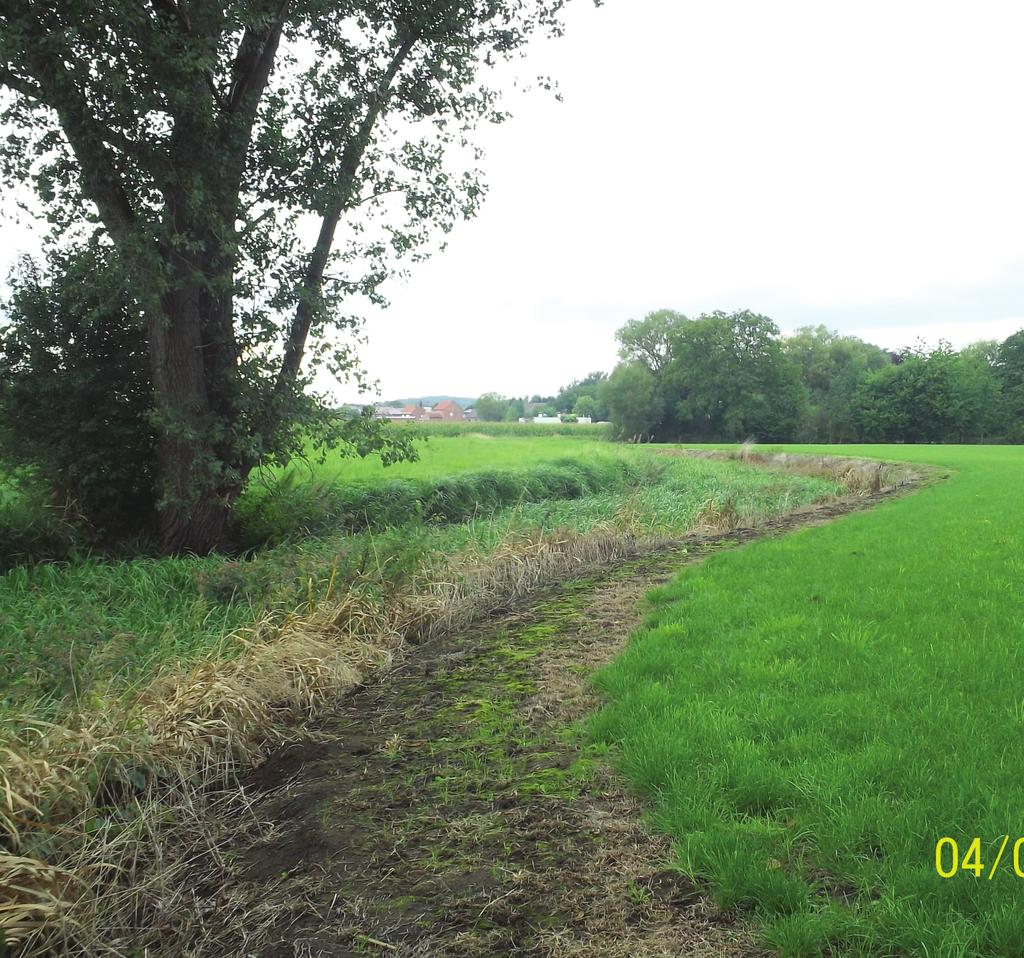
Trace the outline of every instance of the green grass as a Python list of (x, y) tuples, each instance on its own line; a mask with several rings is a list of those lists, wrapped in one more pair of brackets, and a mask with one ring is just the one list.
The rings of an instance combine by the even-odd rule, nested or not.
[(518, 503), (552, 500), (575, 500), (600, 492), (619, 492), (630, 485), (640, 485), (651, 470), (643, 468), (645, 460), (638, 456), (603, 452), (582, 457), (519, 464), (515, 469), (491, 469), (430, 478), (391, 478), (385, 475), (374, 480), (314, 479), (300, 480), (296, 472), (289, 472), (239, 502), (236, 514), (244, 541), (255, 546), (318, 534), (385, 528), (413, 521), (436, 522), (459, 522)]
[[(422, 499), (423, 484), (475, 471), (530, 473), (542, 464), (568, 460), (585, 463), (622, 461), (624, 452), (605, 441), (603, 428), (569, 425), (550, 427), (513, 424), (411, 423), (395, 427), (416, 436), (417, 460), (385, 467), (377, 454), (362, 458), (330, 453), (323, 462), (296, 460), (285, 469), (269, 468), (255, 472), (238, 506), (243, 547), (256, 547), (287, 538), (358, 527), (355, 518), (369, 511), (373, 525), (373, 509), (387, 502), (395, 509)], [(88, 536), (48, 505), (46, 491), (26, 481), (18, 482), (0, 472), (0, 572), (19, 564), (71, 558), (87, 549)], [(126, 543), (118, 554), (124, 559), (145, 550), (145, 542)], [(395, 496), (397, 486), (408, 481), (421, 486)]]
[[(514, 533), (562, 528), (585, 532), (607, 522), (642, 533), (685, 529), (709, 502), (729, 502), (746, 517), (781, 511), (835, 492), (837, 487), (822, 480), (757, 472), (734, 463), (650, 456), (648, 449), (590, 445), (576, 439), (567, 440), (577, 452), (576, 470), (544, 461), (567, 452), (559, 437), (522, 441), (519, 461), (541, 463), (515, 473), (515, 482), (530, 483), (542, 475), (559, 478), (540, 502), (525, 496), (510, 506), (502, 497), (485, 498), (489, 484), (457, 481), (460, 469), (493, 465), (488, 443), (459, 447), (468, 437), (449, 444), (452, 479), (416, 480), (428, 491), (460, 490), (476, 499), (460, 505), (455, 516), (474, 515), (464, 522), (424, 521), (424, 510), (387, 514), (368, 530), (302, 536), (240, 561), (223, 557), (143, 559), (119, 561), (79, 558), (66, 563), (18, 566), (0, 577), (0, 714), (29, 710), (38, 717), (57, 718), (78, 706), (88, 709), (120, 690), (145, 682), (164, 669), (187, 663), (210, 649), (232, 656), (239, 646), (226, 636), (259, 618), (321, 600), (333, 576), (336, 590), (352, 583), (379, 588), (382, 595), (406, 581), (435, 555), (487, 554)], [(378, 488), (366, 480), (352, 486), (363, 493)], [(441, 470), (437, 461), (419, 468)], [(584, 478), (564, 484), (574, 474)]]
[[(763, 927), (764, 942), (784, 955), (1024, 956), (1024, 880), (1012, 872), (1012, 844), (1024, 834), (1024, 509), (1024, 447), (813, 447), (813, 450), (935, 464), (949, 471), (948, 479), (865, 513), (714, 556), (655, 593), (651, 617), (620, 658), (597, 677), (610, 703), (594, 720), (593, 735), (617, 746), (624, 771), (652, 800), (658, 825), (674, 837), (682, 869), (707, 880), (721, 907), (751, 910)], [(945, 835), (958, 841), (962, 857), (974, 836), (981, 837), (982, 876), (966, 869), (945, 880), (935, 871), (935, 842)], [(995, 877), (988, 877), (1004, 835), (1010, 842)]]
[[(482, 469), (524, 469), (540, 463), (561, 459), (616, 454), (616, 447), (586, 432), (579, 436), (562, 434), (540, 435), (514, 432), (518, 424), (482, 424), (471, 432), (466, 424), (424, 424), (395, 427), (413, 432), (420, 439), (414, 444), (420, 458), (412, 462), (399, 462), (385, 468), (376, 454), (361, 458), (329, 454), (323, 463), (297, 463), (287, 469), (302, 479), (376, 483), (385, 479), (434, 479)], [(478, 430), (487, 426), (499, 428), (494, 436)], [(269, 470), (265, 473), (271, 477), (281, 474), (280, 470)], [(257, 490), (261, 480), (258, 475), (252, 483)], [(449, 427), (460, 427), (454, 434), (449, 433)]]

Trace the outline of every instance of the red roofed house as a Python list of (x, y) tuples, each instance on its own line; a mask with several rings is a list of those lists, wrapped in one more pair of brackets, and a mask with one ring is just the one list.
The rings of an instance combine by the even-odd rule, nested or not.
[(439, 418), (448, 421), (460, 421), (464, 419), (464, 411), (457, 403), (452, 400), (443, 400), (431, 409), (431, 419)]
[(406, 405), (402, 411), (408, 417), (418, 420), (426, 419), (427, 415), (425, 410), (422, 405), (409, 404), (411, 405)]

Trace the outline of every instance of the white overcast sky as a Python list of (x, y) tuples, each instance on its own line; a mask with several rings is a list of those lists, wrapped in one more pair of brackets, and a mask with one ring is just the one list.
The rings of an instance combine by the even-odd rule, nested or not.
[(728, 0), (609, 0), (600, 10), (578, 0), (570, 5), (567, 36), (536, 49), (529, 66), (558, 77), (565, 100), (560, 104), (538, 93), (515, 101), (516, 118), (485, 136), (490, 195), (478, 219), (458, 227), (445, 254), (416, 268), (408, 284), (391, 289), (392, 307), (369, 322), (365, 357), (387, 397), (440, 391), (471, 395), (490, 389), (513, 394), (553, 391), (572, 378), (615, 364), (614, 329), (654, 308), (671, 307), (693, 316), (704, 310), (748, 308), (771, 315), (784, 330), (818, 321), (893, 348), (943, 336), (956, 344), (1008, 335), (1024, 325), (1024, 77), (1024, 5), (1017, 3), (868, 2)]
[[(770, 315), (784, 330), (819, 322), (890, 348), (943, 337), (958, 345), (984, 338), (1002, 338), (1024, 326), (1024, 61), (1024, 5), (1017, 2), (807, 2), (748, 0), (608, 0), (602, 8), (576, 0), (569, 5), (567, 36), (537, 45), (517, 73), (555, 75), (565, 99), (561, 104), (542, 92), (509, 98), (516, 116), (506, 125), (482, 131), (489, 196), (477, 220), (457, 226), (446, 251), (387, 288), (392, 307), (369, 317), (361, 357), (386, 399), (440, 393), (473, 396), (490, 389), (509, 394), (551, 393), (574, 378), (615, 365), (615, 328), (655, 308), (670, 307), (693, 316), (705, 310), (747, 308)], [(7, 228), (0, 252), (2, 272), (31, 237)]]

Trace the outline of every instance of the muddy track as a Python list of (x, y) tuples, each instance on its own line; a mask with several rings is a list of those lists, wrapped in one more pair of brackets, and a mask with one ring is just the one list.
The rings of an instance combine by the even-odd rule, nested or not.
[(256, 834), (239, 843), (193, 890), (197, 920), (174, 952), (193, 955), (324, 956), (527, 956), (531, 958), (651, 958), (655, 956), (749, 956), (761, 954), (743, 917), (719, 911), (705, 894), (672, 868), (669, 842), (647, 830), (637, 800), (572, 726), (598, 705), (587, 681), (591, 671), (614, 656), (643, 617), (643, 593), (713, 551), (833, 519), (891, 497), (886, 493), (818, 505), (730, 533), (689, 537), (666, 551), (650, 554), (543, 596), (530, 608), (489, 620), (466, 633), (421, 644), (381, 680), (354, 693), (305, 740), (277, 750), (244, 784), (255, 798)]

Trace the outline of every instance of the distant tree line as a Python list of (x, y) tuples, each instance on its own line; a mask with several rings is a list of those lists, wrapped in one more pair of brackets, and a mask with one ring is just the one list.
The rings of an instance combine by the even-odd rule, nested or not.
[(538, 394), (528, 397), (505, 397), (495, 392), (485, 393), (476, 400), (474, 408), (480, 420), (496, 422), (501, 421), (515, 422), (522, 417), (568, 415), (579, 417), (588, 417), (595, 421), (608, 421), (608, 405), (599, 393), (608, 376), (603, 372), (596, 372), (566, 386), (556, 395), (543, 396)]
[(853, 336), (841, 335), (822, 326), (800, 328), (786, 338), (770, 318), (747, 311), (703, 314), (693, 320), (673, 310), (660, 310), (626, 324), (617, 332), (621, 361), (607, 378), (596, 376), (595, 402), (603, 404), (619, 438), (692, 441), (923, 442), (1024, 442), (1024, 329), (1003, 341), (978, 342), (957, 351), (944, 341), (929, 349), (919, 345), (893, 354)]

